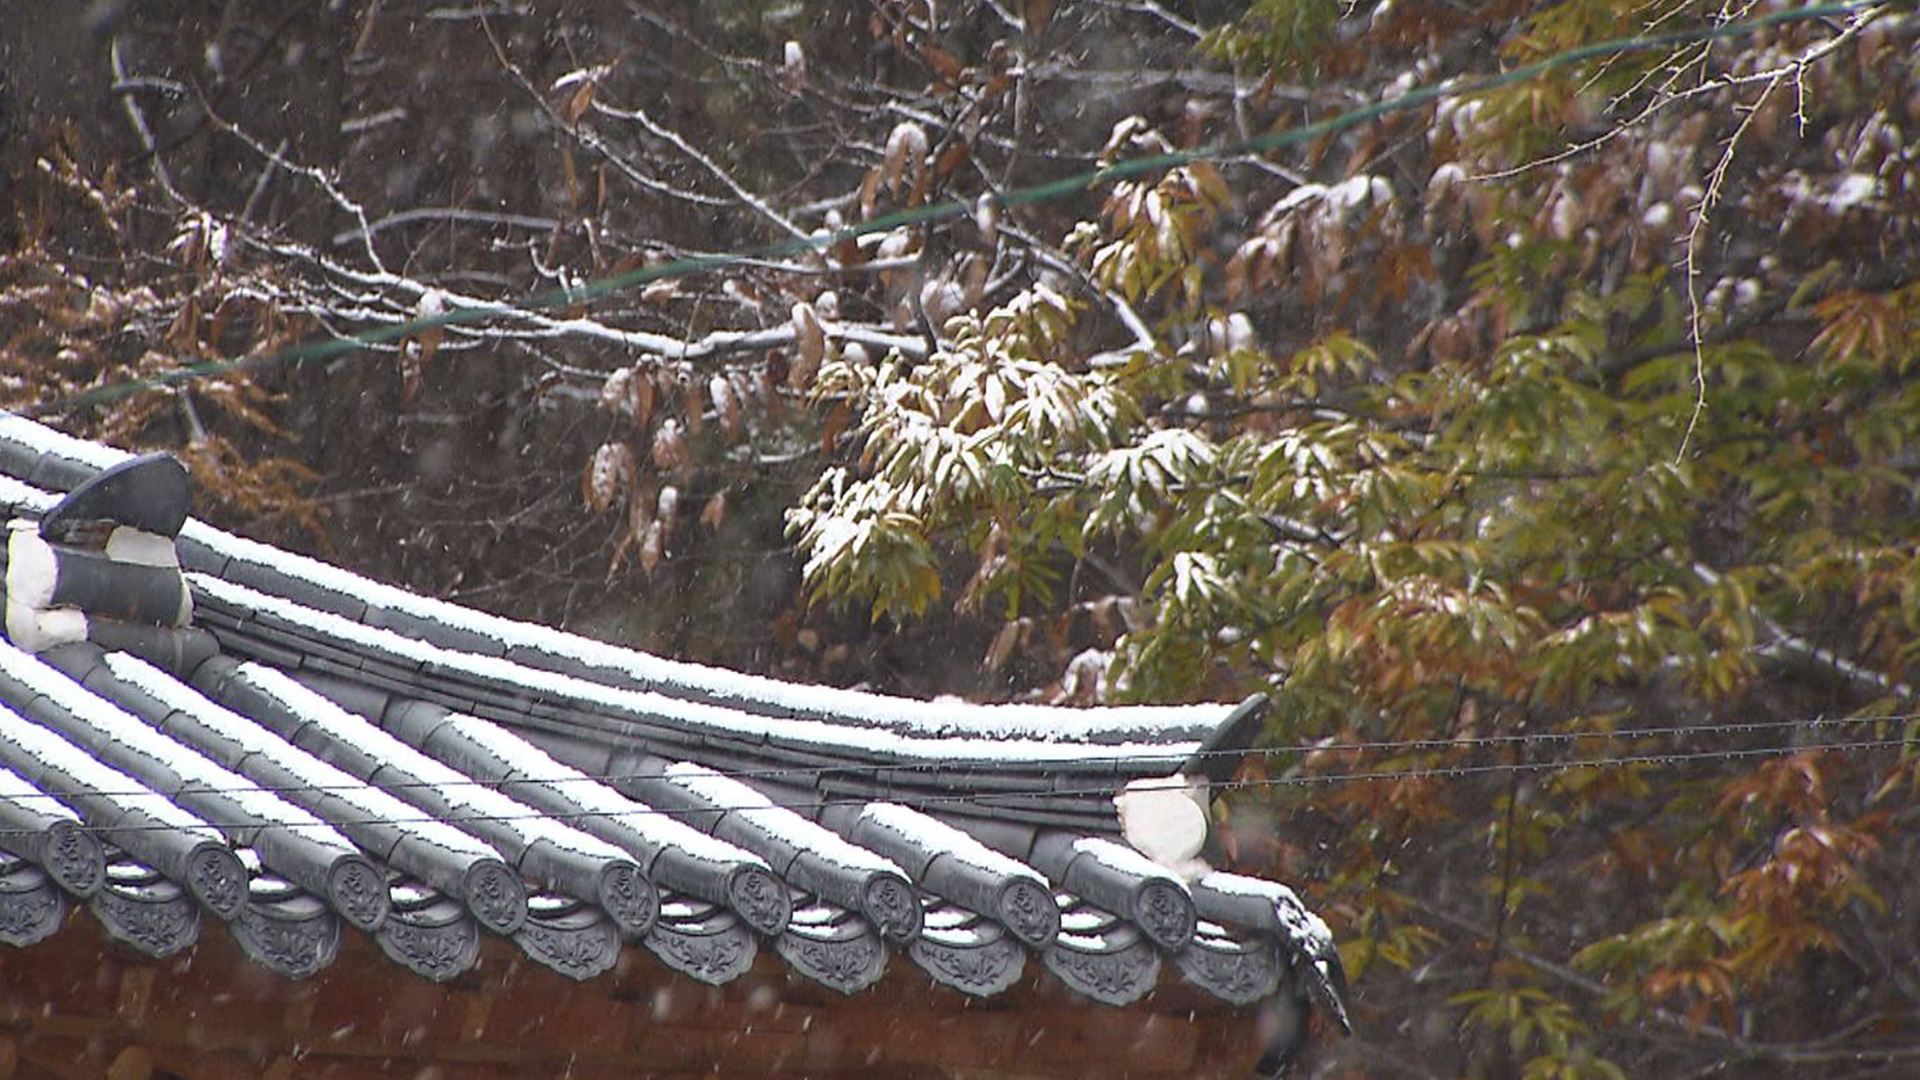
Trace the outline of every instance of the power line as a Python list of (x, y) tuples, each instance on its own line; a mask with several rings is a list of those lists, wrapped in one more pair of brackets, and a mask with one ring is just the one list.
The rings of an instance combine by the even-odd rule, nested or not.
[[(1608, 730), (1520, 733), (1401, 740), (1317, 741), (1235, 750), (1199, 750), (1164, 755), (1165, 764), (1175, 767), (1199, 760), (1315, 754), (1467, 749), (1601, 740), (1630, 741), (1653, 738), (1744, 734), (1920, 721), (1920, 711), (1896, 714), (1659, 726)], [(502, 791), (519, 784), (561, 787), (568, 784), (597, 783), (615, 785), (625, 781), (655, 778), (653, 772), (592, 774), (579, 769), (577, 776), (517, 776), (496, 781), (469, 777), (457, 781), (399, 780), (383, 783), (193, 786), (192, 793), (225, 795), (357, 792), (369, 790), (393, 791), (479, 787)], [(712, 774), (732, 780), (815, 780), (832, 775), (878, 780), (904, 774), (994, 770), (1005, 766), (1004, 759), (955, 757), (936, 760), (873, 764), (774, 766), (728, 770), (708, 768)], [(1152, 754), (1090, 755), (1073, 759), (1073, 765), (1128, 764), (1159, 760)], [(153, 789), (127, 790), (40, 791), (55, 798), (83, 795), (129, 798), (147, 794)], [(1072, 791), (996, 792), (984, 797), (1020, 796), (1029, 797), (1114, 793), (1111, 786)], [(1274, 782), (1313, 784), (1346, 778), (1389, 778), (1404, 774), (1323, 774)], [(1788, 749), (1816, 751), (1849, 744), (1801, 744)], [(512, 731), (538, 750), (539, 742)], [(1238, 782), (1223, 782), (1220, 787), (1233, 787)]]
[[(1914, 746), (1912, 738), (1883, 738), (1819, 744), (1640, 754), (1611, 757), (1428, 767), (1252, 779), (1227, 782), (1218, 786), (1238, 790), (1522, 773), (1552, 772), (1637, 766), (1672, 766), (1715, 760), (1744, 760), (1786, 756), (1806, 752), (1852, 752)], [(330, 826), (487, 823), (538, 820), (570, 822), (599, 818), (626, 818), (656, 816), (675, 818), (733, 812), (747, 813), (772, 808), (803, 812), (882, 801), (865, 798), (825, 798), (790, 802), (774, 800), (729, 806), (708, 806), (679, 809), (639, 805), (620, 811), (587, 810), (549, 813), (421, 815), (417, 817), (373, 817), (325, 821)], [(1021, 801), (1069, 796), (1112, 796), (1111, 786), (1029, 792), (955, 793), (915, 798), (915, 806), (979, 806), (1002, 809), (1016, 808)], [(80, 824), (80, 831), (98, 834), (184, 831), (183, 826), (164, 824), (130, 826)], [(276, 823), (255, 821), (202, 823), (221, 832), (248, 830)], [(40, 836), (40, 830), (0, 829), (0, 837)]]
[[(23, 414), (32, 417), (58, 414), (156, 389), (244, 370), (262, 370), (342, 356), (370, 345), (392, 342), (435, 328), (582, 304), (659, 280), (687, 276), (761, 259), (781, 259), (903, 226), (961, 217), (974, 209), (957, 199), (894, 211), (860, 224), (738, 252), (692, 256), (533, 295), (516, 306), (505, 301), (420, 316), (399, 323), (250, 357), (191, 364), (157, 375), (102, 386), (74, 395), (24, 407)], [(1499, 74), (1426, 86), (1307, 125), (1208, 147), (1131, 158), (1045, 183), (986, 196), (999, 208), (1049, 201), (1140, 174), (1204, 161), (1270, 152), (1343, 131), (1382, 116), (1444, 98), (1473, 95), (1536, 78), (1589, 59), (1687, 44), (1744, 37), (1784, 24), (1825, 19), (1887, 6), (1882, 0), (1849, 0), (1803, 6), (1712, 26), (1619, 38), (1577, 47)]]
[(1228, 781), (1225, 787), (1297, 786), (1463, 776), (1622, 767), (1637, 765), (1672, 765), (1705, 760), (1730, 760), (1787, 756), (1802, 752), (1852, 751), (1917, 745), (1914, 738), (1888, 738), (1820, 744), (1731, 749), (1695, 752), (1637, 754), (1603, 758), (1496, 763), (1481, 765), (1437, 766), (1390, 770), (1310, 775), (1246, 781)]

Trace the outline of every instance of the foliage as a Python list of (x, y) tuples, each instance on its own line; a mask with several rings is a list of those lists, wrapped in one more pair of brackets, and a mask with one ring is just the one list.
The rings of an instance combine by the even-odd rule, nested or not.
[[(15, 250), (0, 266), (0, 324), (10, 327), (5, 351), (7, 391), (20, 401), (72, 395), (108, 379), (161, 375), (189, 361), (271, 350), (287, 343), (298, 329), (260, 289), (262, 274), (234, 265), (225, 227), (206, 215), (185, 215), (154, 265), (127, 274), (140, 249), (126, 222), (138, 192), (113, 170), (92, 176), (78, 158), (71, 128), (53, 134), (31, 175), (19, 186), (9, 225)], [(309, 498), (315, 472), (292, 457), (259, 452), (282, 435), (270, 391), (244, 378), (220, 378), (126, 402), (103, 419), (100, 435), (113, 441), (132, 442), (160, 415), (178, 413), (187, 432), (180, 455), (215, 512), (233, 512), (270, 526), (296, 525), (318, 533), (324, 510)], [(90, 235), (95, 242), (77, 259), (62, 247), (61, 229)]]
[[(1886, 9), (1583, 63), (1473, 97), (1449, 97), (1261, 158), (1228, 157), (1009, 206), (990, 197), (1136, 155), (1238, 140), (1617, 36), (1712, 25), (1749, 9), (1685, 0), (1192, 4), (961, 3), (312, 5), (286, 16), (152, 0), (61, 38), (61, 14), (22, 31), (98, 46), (45, 71), (28, 48), (8, 72), (0, 356), (12, 405), (465, 304), (495, 316), (290, 370), (247, 370), (74, 413), (69, 425), (122, 443), (182, 447), (230, 520), (295, 536), (409, 586), (703, 660), (896, 690), (1072, 700), (1274, 697), (1269, 745), (1215, 810), (1224, 861), (1289, 878), (1334, 916), (1366, 1040), (1322, 1050), (1340, 1074), (1566, 1078), (1895, 1069), (1914, 1054), (1916, 851), (1920, 349), (1920, 99), (1912, 15)], [(597, 276), (780, 241), (951, 198), (975, 208), (970, 220), (897, 229), (796, 257), (758, 258), (590, 303), (577, 288)], [(558, 289), (559, 310), (516, 306)]]
[[(956, 580), (961, 611), (991, 598), (1008, 619), (1036, 618), (1096, 589), (1116, 589), (1137, 607), (1110, 651), (1109, 694), (1148, 700), (1272, 693), (1278, 746), (1396, 744), (1389, 750), (1281, 755), (1254, 778), (1232, 818), (1291, 822), (1269, 856), (1335, 876), (1352, 907), (1345, 947), (1368, 992), (1413, 967), (1446, 985), (1469, 1027), (1505, 1041), (1468, 1049), (1462, 1074), (1510, 1068), (1521, 1077), (1625, 1076), (1658, 1044), (1599, 1020), (1665, 1017), (1703, 1053), (1739, 1045), (1759, 1018), (1780, 1036), (1819, 1039), (1826, 1025), (1913, 1014), (1920, 1002), (1888, 989), (1839, 1010), (1807, 1001), (1814, 964), (1869, 983), (1898, 934), (1887, 918), (1892, 823), (1913, 814), (1911, 748), (1820, 749), (1894, 733), (1887, 723), (1805, 728), (1799, 753), (1766, 756), (1779, 737), (1716, 731), (1729, 721), (1907, 714), (1920, 623), (1915, 454), (1920, 444), (1913, 154), (1876, 133), (1911, 110), (1881, 37), (1800, 71), (1790, 64), (1833, 31), (1785, 30), (1714, 57), (1682, 50), (1661, 61), (1690, 81), (1660, 83), (1660, 64), (1609, 59), (1317, 147), (1295, 165), (1316, 178), (1271, 195), (1178, 170), (1113, 188), (1101, 215), (1072, 227), (1064, 243), (1110, 306), (1139, 305), (1151, 331), (1126, 347), (1088, 354), (1085, 322), (1103, 308), (1053, 306), (1043, 335), (1025, 317), (1044, 291), (949, 324), (950, 343), (924, 363), (823, 371), (817, 392), (854, 410), (858, 441), (791, 515), (817, 594), (864, 599), (875, 615), (924, 616)], [(1479, 22), (1520, 61), (1643, 28), (1639, 8), (1587, 0)], [(1333, 31), (1286, 5), (1261, 5), (1208, 40), (1220, 53), (1288, 74)], [(1440, 891), (1480, 916), (1483, 938), (1419, 958), (1368, 912)], [(1500, 772), (1534, 755), (1572, 760), (1727, 752), (1763, 755), (1652, 771)], [(1696, 83), (1770, 67), (1818, 84), (1784, 123), (1784, 102)], [(1430, 6), (1383, 7), (1357, 34), (1459, 33)], [(1485, 899), (1470, 903), (1443, 875), (1486, 860)], [(1376, 1005), (1382, 1024), (1413, 1008), (1404, 990)], [(1384, 778), (1329, 787), (1289, 783), (1359, 772)], [(1357, 73), (1357, 86), (1390, 83), (1394, 61)], [(885, 547), (847, 540), (884, 521)], [(1155, 139), (1136, 119), (1122, 126), (1136, 143)], [(1873, 233), (1873, 260), (1844, 254)], [(1306, 834), (1333, 847), (1311, 858)]]

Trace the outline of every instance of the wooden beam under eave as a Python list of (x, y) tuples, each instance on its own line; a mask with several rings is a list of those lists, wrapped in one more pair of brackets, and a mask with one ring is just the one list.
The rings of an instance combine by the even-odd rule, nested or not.
[(114, 1056), (105, 1073), (106, 1080), (152, 1080), (155, 1065), (153, 1053), (140, 1043), (134, 1043), (123, 1047)]
[(36, 1080), (42, 1077), (50, 1077), (59, 1080), (78, 1080), (99, 1076), (104, 1067), (97, 1054), (90, 1054), (82, 1047), (74, 1057), (66, 1057), (57, 1052), (50, 1052), (46, 1049), (36, 1047), (23, 1049), (19, 1059), (24, 1076)]
[(1238, 1080), (1259, 1052), (1253, 1010), (1237, 1010), (1181, 984), (1171, 964), (1148, 1000), (1121, 1009), (1074, 995), (1034, 960), (1020, 983), (1001, 995), (977, 1000), (938, 985), (897, 952), (879, 984), (848, 996), (806, 981), (767, 949), (748, 973), (724, 988), (702, 985), (670, 971), (643, 949), (628, 947), (614, 973), (578, 984), (531, 962), (508, 941), (489, 941), (478, 968), (451, 985), (433, 984), (397, 968), (367, 936), (349, 932), (335, 964), (310, 979), (290, 983), (249, 960), (217, 922), (204, 923), (200, 942), (181, 956), (153, 961), (108, 941), (92, 918), (77, 912), (54, 938), (26, 950), (0, 949), (0, 1021), (44, 1074), (61, 1056), (40, 1054), (36, 1042), (73, 1052), (101, 1048), (75, 1075), (98, 1079), (127, 1047), (139, 1046), (162, 1071), (196, 1080), (252, 1080), (275, 1068), (299, 1080), (328, 1076), (346, 1080), (410, 1079), (436, 1068), (448, 1077), (672, 1077), (840, 1080), (965, 1077), (1068, 1080), (1095, 1074), (1143, 1080)]

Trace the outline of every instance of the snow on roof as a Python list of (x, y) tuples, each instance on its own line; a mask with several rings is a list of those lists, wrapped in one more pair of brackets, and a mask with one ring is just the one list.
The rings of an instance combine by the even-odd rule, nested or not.
[(902, 836), (917, 839), (924, 848), (941, 853), (994, 877), (1018, 877), (1030, 879), (1045, 888), (1048, 884), (1036, 870), (987, 846), (968, 834), (916, 810), (895, 803), (877, 802), (865, 804), (860, 813), (860, 818), (882, 826)]
[[(265, 566), (329, 592), (498, 641), (503, 647), (524, 646), (627, 675), (645, 684), (701, 696), (752, 711), (805, 716), (837, 726), (886, 729), (917, 739), (967, 738), (1101, 746), (1102, 753), (1132, 753), (1132, 748), (1103, 745), (1114, 738), (1151, 745), (1173, 739), (1191, 749), (1193, 733), (1222, 722), (1235, 706), (1218, 703), (1165, 706), (1109, 706), (1080, 708), (1024, 704), (984, 705), (955, 700), (924, 701), (839, 688), (806, 685), (658, 657), (548, 627), (514, 621), (386, 585), (316, 560), (240, 537), (189, 518), (181, 535), (225, 556)], [(13, 414), (0, 414), (0, 437), (94, 468), (106, 468), (134, 455), (73, 437)], [(57, 499), (11, 479), (0, 485), (0, 495), (32, 509), (45, 509)]]
[(504, 647), (525, 646), (628, 675), (648, 685), (681, 689), (753, 711), (774, 711), (845, 721), (845, 725), (883, 728), (922, 738), (1018, 739), (1080, 744), (1115, 736), (1157, 741), (1219, 722), (1232, 710), (1232, 705), (1112, 706), (1090, 709), (1022, 704), (983, 705), (954, 700), (923, 701), (831, 687), (807, 685), (657, 657), (552, 628), (511, 620), (381, 584), (322, 562), (229, 534), (190, 519), (181, 534), (225, 555), (264, 565), (321, 589), (499, 641)]
[[(309, 638), (315, 658), (365, 663), (368, 683), (407, 698), (408, 669), (419, 668), (421, 700), (476, 699), (534, 699), (603, 731), (659, 731), (673, 748), (642, 748), (669, 761), (663, 777), (767, 837), (769, 858), (780, 848), (806, 853), (856, 880), (865, 873), (907, 879), (895, 860), (845, 838), (712, 766), (756, 760), (845, 763), (830, 769), (925, 769), (939, 791), (972, 761), (1055, 798), (1072, 795), (1071, 778), (1108, 761), (1127, 766), (1100, 772), (1103, 782), (1130, 769), (1181, 765), (1234, 708), (1220, 705), (1081, 709), (929, 702), (787, 683), (667, 660), (421, 597), (188, 520), (181, 549), (203, 571), (187, 575), (207, 614), (193, 640), (210, 628), (227, 650), (252, 641), (264, 656), (292, 656), (268, 645)], [(508, 847), (544, 839), (567, 854), (624, 859), (619, 834), (601, 828), (603, 840), (568, 824), (574, 810), (613, 821), (714, 870), (726, 862), (772, 872), (766, 860), (627, 796), (494, 722), (451, 709), (446, 724), (512, 771), (473, 773), (459, 751), (438, 762), (263, 661), (225, 668), (236, 683), (286, 708), (301, 726), (292, 728), (271, 704), (256, 721), (212, 701), (170, 673), (125, 653), (106, 654), (107, 672), (173, 711), (150, 718), (93, 697), (90, 689), (10, 647), (0, 645), (0, 669), (137, 753), (166, 763), (193, 790), (216, 790), (247, 806), (253, 819), (359, 838), (395, 860), (385, 875), (438, 868), (446, 855), (493, 861), (497, 852), (457, 822)], [(201, 818), (44, 727), (0, 711), (0, 741), (21, 769), (0, 771), (0, 798), (69, 820), (165, 830), (223, 842)], [(862, 803), (857, 820), (973, 873), (1030, 882), (1055, 892), (1035, 869), (924, 813), (893, 802)], [(131, 456), (0, 413), (0, 443), (23, 476), (74, 479), (81, 470), (52, 468), (60, 460), (103, 469)], [(1218, 907), (1243, 908), (1264, 942), (1278, 932), (1330, 944), (1323, 924), (1283, 885), (1215, 873), (1204, 880), (1216, 894), (1260, 896), (1277, 916), (1209, 894)], [(910, 911), (927, 902), (927, 940), (948, 949), (1005, 948), (1006, 934), (983, 918), (959, 915), (959, 899), (906, 893)], [(1126, 846), (1075, 830), (1053, 833), (1088, 863), (1157, 882), (1178, 879)], [(1062, 947), (1097, 952), (1137, 948), (1138, 934), (1109, 932), (1134, 916), (1067, 911)], [(795, 893), (802, 905), (783, 934), (818, 916), (819, 927), (859, 927), (878, 916)], [(35, 516), (59, 500), (29, 483), (0, 475), (0, 499)], [(355, 768), (390, 787), (421, 783), (432, 790), (417, 806), (301, 747), (343, 757), (366, 756)], [(547, 813), (495, 789), (501, 779), (540, 781), (566, 796), (566, 804), (539, 796)], [(1008, 851), (1031, 851), (1036, 827), (1009, 820), (985, 836)], [(718, 909), (669, 892), (661, 912), (689, 918)], [(433, 894), (375, 874), (397, 904), (420, 904)], [(402, 632), (416, 620), (447, 628), (442, 647)], [(794, 865), (788, 888), (819, 889), (819, 868)], [(575, 902), (556, 895), (531, 905), (558, 917)], [(834, 948), (840, 939), (815, 929), (809, 947)], [(408, 861), (417, 844), (438, 849), (430, 860)], [(821, 979), (832, 961), (795, 967)], [(279, 596), (226, 579), (265, 581)], [(71, 808), (55, 801), (65, 787), (76, 788)], [(554, 670), (584, 664), (586, 678)], [(351, 683), (352, 667), (326, 668)], [(937, 967), (908, 949), (939, 980)], [(298, 732), (299, 746), (276, 731)]]
[(666, 767), (665, 776), (718, 807), (740, 815), (795, 849), (814, 853), (831, 862), (857, 871), (885, 873), (904, 879), (908, 876), (889, 859), (852, 843), (790, 809), (778, 806), (758, 790), (703, 765), (691, 762), (675, 762)]
[[(51, 666), (15, 649), (0, 650), (0, 667), (110, 739), (170, 768), (183, 781), (183, 787), (214, 791), (232, 802), (253, 821), (217, 823), (226, 827), (259, 824), (280, 826), (303, 834), (315, 841), (349, 851), (354, 850), (348, 839), (314, 815), (153, 730), (142, 720), (98, 697)], [(178, 799), (178, 793), (164, 793)]]
[(1201, 886), (1223, 894), (1260, 899), (1272, 904), (1281, 923), (1295, 943), (1311, 956), (1325, 956), (1335, 948), (1332, 932), (1325, 922), (1303, 904), (1295, 891), (1282, 883), (1214, 870), (1198, 880)]
[(356, 716), (280, 671), (256, 662), (241, 663), (238, 674), (248, 685), (276, 699), (283, 706), (332, 739), (366, 752), (430, 791), (452, 811), (451, 819), (499, 824), (519, 834), (527, 844), (543, 839), (558, 848), (600, 860), (626, 860), (625, 853), (600, 839), (534, 809), (430, 757), (360, 717)]
[(1084, 837), (1074, 842), (1073, 847), (1075, 852), (1089, 856), (1098, 862), (1115, 870), (1142, 878), (1163, 879), (1176, 883), (1184, 892), (1186, 884), (1164, 867), (1126, 845), (1100, 837)]
[(512, 765), (517, 779), (540, 780), (564, 784), (564, 793), (586, 813), (603, 815), (645, 835), (652, 843), (677, 849), (709, 863), (741, 863), (768, 870), (765, 860), (730, 843), (698, 830), (672, 815), (662, 813), (620, 793), (603, 782), (558, 761), (528, 741), (485, 719), (454, 713), (449, 720), (462, 733)]
[[(25, 757), (71, 776), (83, 788), (83, 792), (46, 792), (57, 797), (92, 792), (113, 798), (114, 803), (149, 815), (156, 824), (176, 832), (225, 845), (225, 838), (196, 816), (126, 774), (106, 766), (58, 734), (22, 716), (9, 707), (0, 707), (0, 742), (10, 745)], [(0, 649), (0, 653), (14, 651), (10, 645)]]
[(43, 513), (49, 510), (59, 502), (59, 496), (40, 490), (13, 477), (0, 474), (0, 502), (26, 509), (35, 513)]
[(690, 730), (704, 730), (755, 741), (819, 747), (824, 750), (858, 750), (896, 758), (951, 765), (968, 763), (1084, 763), (1092, 759), (1181, 763), (1199, 747), (1198, 742), (1104, 744), (1096, 746), (1040, 740), (1006, 738), (905, 736), (887, 730), (836, 724), (818, 720), (772, 717), (646, 691), (622, 689), (489, 656), (447, 649), (379, 627), (372, 627), (198, 572), (185, 575), (195, 589), (233, 606), (269, 613), (335, 638), (414, 663), (439, 665), (491, 684), (513, 685), (584, 703), (608, 705), (643, 716), (664, 717)]
[(227, 741), (293, 775), (302, 777), (313, 791), (322, 791), (349, 804), (363, 822), (394, 823), (438, 848), (470, 858), (500, 858), (490, 846), (442, 822), (424, 816), (420, 810), (297, 747), (254, 722), (201, 695), (142, 660), (125, 653), (109, 653), (105, 659), (112, 673), (177, 711), (188, 716)]
[(5, 765), (0, 765), (0, 799), (46, 816), (77, 823), (81, 820), (75, 812), (58, 799), (46, 794)]

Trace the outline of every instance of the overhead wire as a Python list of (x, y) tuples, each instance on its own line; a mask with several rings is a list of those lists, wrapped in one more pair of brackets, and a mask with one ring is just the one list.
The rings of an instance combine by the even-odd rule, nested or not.
[[(781, 259), (893, 229), (972, 214), (974, 207), (956, 199), (896, 210), (861, 223), (736, 252), (695, 255), (539, 293), (515, 303), (505, 301), (422, 314), (405, 321), (252, 356), (188, 364), (160, 374), (118, 382), (22, 408), (24, 416), (46, 416), (240, 370), (261, 370), (340, 357), (368, 346), (398, 341), (432, 329), (584, 304), (657, 281), (712, 271), (757, 260)], [(1891, 6), (1884, 0), (1843, 0), (1776, 11), (1708, 26), (1622, 37), (1572, 48), (1498, 74), (1443, 81), (1361, 106), (1317, 122), (1209, 146), (1129, 158), (1047, 182), (985, 196), (996, 208), (1016, 207), (1073, 195), (1119, 180), (1162, 169), (1264, 153), (1311, 141), (1392, 113), (1449, 97), (1464, 97), (1527, 81), (1585, 60), (1668, 47), (1749, 36), (1777, 26), (1824, 19)]]
[[(1920, 722), (1920, 712), (1765, 721), (1746, 721), (1632, 728), (1495, 734), (1389, 740), (1321, 740), (1239, 749), (1170, 750), (1166, 753), (1090, 754), (1061, 764), (1126, 766), (1159, 763), (1175, 766), (1213, 759), (1428, 750), (1439, 751), (1590, 740), (1631, 741), (1654, 738), (1744, 734), (1891, 723)], [(519, 776), (498, 780), (468, 778), (458, 781), (395, 780), (382, 783), (202, 786), (190, 788), (196, 794), (272, 794), (479, 787), (501, 790), (516, 785), (547, 786), (587, 783), (616, 784), (655, 776), (640, 772), (591, 773), (576, 769), (573, 775)], [(954, 756), (935, 760), (821, 765), (780, 765), (735, 769), (708, 768), (712, 774), (731, 780), (817, 780), (834, 775), (880, 780), (903, 774), (1006, 770), (1006, 758)], [(90, 789), (83, 793), (132, 798), (146, 791), (115, 792)], [(1833, 744), (1798, 744), (1799, 749), (1818, 751)], [(1030, 796), (1064, 794), (1051, 789), (1024, 793)], [(513, 731), (537, 749), (539, 741)], [(58, 798), (75, 792), (42, 791)], [(1040, 767), (1048, 763), (1027, 761), (1021, 763)]]
[[(1245, 790), (1609, 768), (1678, 765), (1715, 760), (1740, 760), (1826, 752), (1854, 752), (1920, 745), (1915, 735), (1821, 743), (1633, 753), (1603, 757), (1411, 766), (1403, 768), (1245, 778), (1213, 785), (1224, 790)], [(524, 814), (422, 814), (418, 817), (379, 817), (330, 820), (332, 827), (345, 825), (509, 822), (517, 820), (574, 820), (640, 816), (685, 817), (737, 811), (747, 813), (773, 808), (802, 812), (888, 800), (863, 797), (824, 797), (810, 800), (782, 800), (682, 809), (656, 807), (637, 802), (628, 810), (535, 811)], [(442, 790), (462, 786), (478, 786), (501, 790), (520, 784), (557, 786), (585, 782), (612, 783), (639, 778), (644, 774), (582, 775), (578, 776), (457, 781), (395, 780), (383, 784), (363, 781), (348, 785), (251, 785), (225, 788), (193, 787), (182, 789), (185, 794), (286, 794), (371, 790), (394, 792), (415, 788)], [(1031, 791), (917, 793), (905, 800), (915, 806), (1018, 808), (1021, 803), (1054, 798), (1111, 798), (1117, 789), (1109, 783)], [(1920, 719), (1920, 712), (1899, 715), (1642, 729), (1649, 732), (1672, 733), (1716, 729), (1723, 731), (1780, 729), (1825, 724), (1909, 722)], [(85, 794), (127, 800), (162, 793), (150, 789), (109, 792), (91, 789), (79, 792), (38, 789), (40, 794), (62, 800)], [(1346, 751), (1454, 744), (1444, 740), (1399, 740), (1337, 745)], [(1333, 750), (1332, 744), (1245, 751), (1202, 752), (1236, 756)], [(122, 826), (81, 825), (92, 832), (179, 831), (178, 825)], [(270, 821), (204, 823), (223, 832), (255, 829)], [(780, 770), (712, 771), (732, 779), (763, 778)], [(1597, 733), (1540, 733), (1551, 738), (1626, 737), (1630, 732), (1607, 735)], [(1479, 737), (1477, 745), (1508, 744), (1529, 735)], [(818, 773), (862, 773), (861, 767), (817, 768)], [(30, 830), (0, 828), (0, 837), (28, 835)]]
[[(1146, 778), (1145, 767), (1155, 764), (1177, 767), (1215, 759), (1344, 753), (1444, 751), (1600, 740), (1626, 742), (1658, 738), (1687, 739), (1787, 731), (1807, 731), (1874, 724), (1920, 722), (1920, 711), (1849, 716), (1712, 722), (1630, 727), (1595, 727), (1570, 730), (1441, 735), (1418, 738), (1345, 740), (1328, 738), (1240, 749), (1210, 750), (1195, 747), (1196, 738), (1124, 753), (1100, 753), (1108, 744), (1039, 738), (1022, 740), (1054, 748), (1081, 746), (1090, 752), (1056, 762), (1002, 755), (975, 757), (956, 754), (930, 759), (803, 765), (775, 764), (710, 771), (724, 778), (807, 784), (831, 776), (879, 780), (919, 774), (1002, 771), (1034, 775), (1054, 764), (1078, 772), (1088, 767), (1114, 766), (1115, 779)], [(516, 784), (559, 786), (578, 783), (616, 783), (643, 778), (643, 773), (592, 774), (577, 769), (572, 776), (519, 775), (494, 781), (468, 777), (457, 781), (396, 780), (337, 784), (194, 786), (193, 792), (208, 794), (275, 794), (473, 787), (501, 790)], [(151, 789), (119, 791), (91, 789), (85, 792), (41, 791), (57, 798), (83, 793), (120, 798), (147, 794)], [(986, 797), (1021, 795), (1027, 798), (1080, 794), (1051, 788), (1024, 793), (1002, 791)], [(1343, 778), (1332, 773), (1286, 780), (1290, 783), (1324, 783)], [(990, 741), (990, 733), (951, 735), (952, 740)], [(889, 731), (886, 725), (847, 724), (850, 730)], [(1801, 749), (1818, 750), (1832, 744), (1801, 744)], [(783, 717), (773, 713), (764, 719), (775, 723)], [(10, 709), (0, 700), (0, 718)], [(479, 720), (455, 709), (453, 715)], [(209, 707), (225, 708), (208, 699)], [(1111, 795), (1111, 787), (1096, 790)]]
[[(1808, 751), (1856, 752), (1915, 745), (1910, 737), (1851, 741), (1813, 746), (1766, 747), (1635, 755), (1607, 758), (1426, 767), (1324, 775), (1256, 778), (1226, 782), (1223, 786), (1234, 789), (1302, 787), (1334, 783), (1379, 782), (1511, 773), (1552, 772), (1645, 765), (1666, 766), (1713, 760), (1735, 760), (1785, 756)], [(540, 820), (568, 822), (608, 818), (658, 817), (683, 818), (735, 812), (749, 814), (775, 808), (804, 814), (842, 806), (863, 806), (877, 800), (862, 798), (822, 798), (813, 800), (760, 802), (683, 808), (659, 807), (638, 803), (625, 810), (534, 811), (524, 814), (422, 814), (417, 817), (376, 817), (330, 820), (323, 822), (334, 828), (364, 825), (467, 824)], [(1002, 809), (1017, 808), (1018, 801), (1063, 796), (1112, 796), (1114, 789), (1108, 786), (1036, 792), (954, 793), (915, 799), (915, 807), (979, 805)], [(148, 832), (182, 832), (184, 827), (176, 824), (104, 825), (83, 822), (75, 827), (83, 832), (108, 835)], [(220, 832), (245, 832), (280, 823), (254, 820), (235, 822), (201, 822)], [(3, 828), (0, 837), (39, 836), (39, 830)]]

